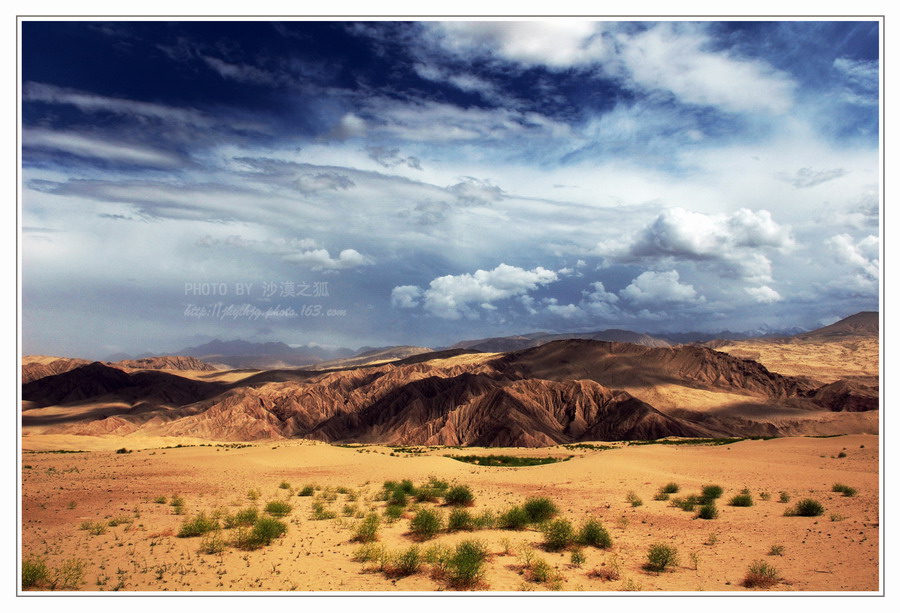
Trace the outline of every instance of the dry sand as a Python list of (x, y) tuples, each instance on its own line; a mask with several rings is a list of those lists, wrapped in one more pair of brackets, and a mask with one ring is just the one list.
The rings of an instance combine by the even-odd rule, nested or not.
[[(419, 484), (430, 476), (470, 485), (477, 497), (471, 511), (502, 510), (533, 495), (549, 496), (576, 526), (589, 515), (600, 519), (613, 537), (611, 550), (585, 549), (586, 562), (579, 568), (570, 565), (570, 554), (544, 552), (541, 532), (490, 530), (440, 535), (422, 546), (481, 539), (491, 552), (481, 589), (497, 591), (545, 590), (553, 586), (527, 581), (521, 567), (526, 548), (560, 572), (562, 590), (747, 591), (741, 584), (749, 565), (757, 559), (775, 566), (784, 580), (772, 590), (869, 591), (879, 590), (879, 437), (871, 435), (744, 441), (722, 446), (620, 446), (607, 450), (553, 448), (525, 450), (436, 449), (423, 454), (393, 452), (385, 447), (346, 448), (305, 441), (273, 441), (245, 446), (159, 447), (199, 441), (134, 437), (34, 436), (23, 437), (23, 557), (40, 556), (53, 568), (74, 557), (86, 562), (81, 590), (200, 591), (322, 591), (443, 590), (449, 587), (426, 572), (394, 580), (352, 559), (360, 545), (350, 541), (359, 518), (344, 516), (345, 504), (359, 512), (383, 511), (386, 503), (375, 500), (383, 481), (409, 478)], [(175, 537), (184, 518), (221, 508), (230, 512), (276, 499), (288, 499), (295, 509), (286, 519), (289, 532), (270, 546), (247, 552), (230, 547), (221, 554), (198, 553), (201, 539)], [(697, 493), (705, 483), (725, 487), (717, 519), (707, 521), (653, 498), (660, 485), (676, 481), (684, 494)], [(442, 457), (446, 453), (576, 456), (567, 462), (523, 468), (481, 467)], [(649, 545), (659, 542), (676, 546), (680, 560), (675, 569), (659, 574), (642, 569)], [(381, 526), (379, 541), (392, 551), (412, 546), (408, 517)], [(825, 515), (818, 517), (784, 517), (784, 508), (807, 496), (824, 503)], [(78, 528), (84, 522), (105, 522), (118, 517), (131, 519), (96, 535)], [(592, 569), (609, 568), (617, 559), (622, 578), (608, 582), (588, 575)], [(175, 493), (186, 499), (186, 516), (175, 515), (172, 506), (152, 501)], [(745, 487), (752, 491), (754, 507), (729, 507), (727, 501)], [(319, 501), (336, 512), (336, 519), (312, 520), (312, 504)], [(859, 495), (846, 498), (830, 490), (836, 482), (856, 487)], [(307, 483), (320, 487), (314, 498), (295, 495)], [(40, 453), (60, 448), (93, 450), (78, 454)], [(625, 498), (632, 491), (644, 501), (633, 508)], [(768, 555), (774, 545), (783, 546), (783, 555)], [(778, 502), (782, 490), (791, 496), (790, 504)], [(247, 498), (251, 488), (262, 494), (255, 502)], [(114, 450), (125, 445), (136, 452), (117, 454)], [(278, 487), (285, 480), (292, 489)]]

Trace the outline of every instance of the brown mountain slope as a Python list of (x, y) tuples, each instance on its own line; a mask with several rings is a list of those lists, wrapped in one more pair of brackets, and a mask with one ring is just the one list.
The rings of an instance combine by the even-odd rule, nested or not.
[(803, 334), (799, 334), (794, 337), (803, 340), (819, 340), (841, 338), (851, 336), (878, 337), (880, 328), (878, 312), (860, 312), (827, 326)]
[(25, 384), (41, 378), (62, 373), (87, 364), (90, 361), (76, 358), (60, 358), (48, 356), (24, 356), (22, 359), (22, 383)]

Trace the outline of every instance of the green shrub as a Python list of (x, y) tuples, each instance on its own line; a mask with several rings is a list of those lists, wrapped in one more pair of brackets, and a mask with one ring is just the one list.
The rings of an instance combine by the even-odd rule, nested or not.
[(445, 495), (444, 500), (447, 505), (456, 506), (470, 506), (474, 504), (474, 496), (470, 488), (464, 485), (457, 485), (450, 488)]
[(779, 502), (784, 503), (785, 503), (789, 502), (791, 498), (790, 497), (787, 492), (781, 491), (779, 497)]
[(415, 493), (416, 489), (412, 481), (407, 479), (400, 481), (396, 488), (408, 495), (412, 495)]
[(718, 516), (718, 511), (714, 503), (710, 503), (701, 506), (698, 511), (696, 517), (700, 519), (709, 520), (716, 519)]
[(531, 518), (526, 510), (519, 506), (514, 506), (509, 509), (500, 516), (497, 521), (497, 527), (507, 530), (524, 530), (530, 522)]
[(220, 529), (218, 520), (208, 517), (203, 511), (192, 518), (183, 522), (177, 536), (183, 538), (201, 536), (209, 532)]
[(312, 506), (312, 519), (318, 521), (332, 519), (338, 515), (333, 510), (326, 508), (324, 504), (320, 502), (315, 502)]
[(575, 532), (570, 522), (563, 519), (556, 519), (545, 525), (543, 531), (545, 541), (544, 542), (545, 550), (554, 552), (564, 550), (574, 543), (575, 539)]
[(557, 508), (549, 498), (543, 497), (531, 497), (525, 501), (523, 508), (528, 517), (529, 523), (540, 523), (554, 518), (559, 512)]
[(450, 585), (457, 589), (470, 589), (476, 586), (483, 576), (484, 572), (484, 565), (487, 555), (487, 550), (481, 542), (472, 540), (462, 541), (457, 545), (452, 555), (447, 562), (446, 568)]
[(670, 499), (670, 494), (660, 491), (659, 490), (654, 496), (653, 500), (658, 501), (666, 501)]
[(449, 515), (447, 529), (448, 532), (463, 531), (470, 531), (475, 529), (475, 522), (473, 517), (469, 511), (462, 509), (453, 509)]
[(388, 498), (388, 505), (394, 506), (405, 507), (408, 503), (408, 498), (407, 493), (402, 490), (398, 488), (391, 491)]
[(85, 564), (86, 563), (82, 560), (72, 558), (64, 561), (60, 566), (50, 569), (47, 585), (50, 590), (60, 590), (69, 591), (76, 590), (83, 583), (83, 579)]
[(289, 514), (292, 510), (292, 506), (287, 502), (276, 500), (274, 500), (267, 503), (265, 507), (265, 512), (275, 517), (283, 517)]
[(760, 499), (764, 501), (769, 501), (771, 497), (771, 495), (767, 492), (760, 492), (759, 495)]
[(769, 552), (769, 555), (773, 555), (782, 556), (784, 551), (784, 546), (780, 545), (772, 545)]
[(306, 485), (299, 491), (298, 496), (303, 497), (309, 497), (314, 495), (314, 487), (311, 485)]
[(252, 542), (259, 546), (270, 545), (274, 540), (287, 532), (287, 528), (286, 524), (276, 519), (269, 517), (262, 517), (257, 520), (253, 527), (251, 535)]
[(21, 575), (22, 589), (29, 589), (38, 587), (45, 584), (49, 577), (49, 570), (44, 560), (39, 557), (29, 557), (22, 560)]
[(694, 511), (695, 507), (702, 504), (701, 499), (695, 495), (690, 495), (685, 497), (678, 497), (670, 499), (670, 506), (676, 507), (684, 511)]
[(391, 575), (402, 577), (413, 575), (420, 570), (423, 560), (422, 554), (418, 546), (414, 545), (398, 554), (394, 559), (391, 565)]
[(679, 484), (671, 482), (661, 487), (661, 492), (665, 493), (670, 494), (678, 493), (680, 489)]
[(576, 536), (576, 542), (581, 545), (594, 547), (603, 549), (607, 549), (612, 546), (612, 540), (608, 532), (600, 521), (593, 518), (588, 518), (580, 527)]
[(93, 535), (101, 535), (106, 533), (107, 529), (107, 524), (100, 522), (84, 521), (80, 524), (79, 528), (88, 532)]
[(707, 502), (717, 499), (721, 497), (724, 491), (722, 487), (717, 485), (707, 485), (702, 488), (702, 498)]
[(351, 540), (357, 542), (366, 543), (376, 541), (378, 537), (378, 530), (380, 523), (380, 519), (376, 513), (370, 513), (363, 521), (358, 524)]
[(290, 483), (285, 481), (283, 481), (279, 484), (279, 488), (282, 489), (290, 489)]
[(803, 516), (807, 517), (823, 515), (825, 510), (822, 504), (813, 499), (804, 499), (796, 503), (796, 504), (793, 508), (785, 511), (785, 516)]
[(586, 560), (586, 557), (583, 550), (580, 548), (576, 548), (571, 551), (570, 558), (570, 562), (573, 567), (579, 568), (583, 565)]
[(853, 487), (841, 484), (834, 484), (831, 491), (842, 493), (846, 497), (851, 497), (856, 496), (857, 490)]
[(627, 502), (633, 507), (643, 506), (643, 502), (641, 498), (637, 496), (635, 492), (630, 491), (626, 498)]
[(732, 497), (729, 503), (730, 506), (741, 507), (748, 507), (753, 506), (753, 497), (749, 494), (740, 494)]
[(258, 500), (260, 498), (261, 494), (258, 490), (251, 488), (247, 493), (247, 498), (252, 501)]
[(422, 486), (417, 488), (414, 497), (415, 501), (420, 503), (425, 502), (438, 502), (440, 498), (444, 496), (446, 490), (442, 491), (430, 486)]
[(442, 518), (439, 512), (429, 509), (419, 509), (411, 521), (411, 531), (415, 538), (419, 540), (427, 540), (434, 537), (442, 528), (443, 524)]
[(401, 517), (405, 509), (401, 506), (394, 505), (390, 505), (385, 508), (384, 515), (389, 521), (395, 521)]
[(536, 559), (528, 563), (526, 567), (527, 572), (526, 576), (529, 581), (540, 583), (552, 583), (560, 580), (560, 574), (548, 563), (542, 559)]
[(743, 581), (743, 585), (748, 588), (769, 588), (775, 586), (781, 581), (781, 577), (776, 569), (765, 562), (760, 560), (752, 563)]
[(489, 510), (486, 510), (474, 517), (473, 522), (474, 528), (479, 530), (490, 529), (496, 526), (497, 520), (493, 512)]
[(239, 511), (232, 515), (227, 516), (224, 521), (224, 527), (229, 529), (241, 526), (251, 526), (258, 520), (258, 511), (254, 508), (248, 508)]
[(158, 497), (154, 498), (153, 502), (157, 504), (166, 504), (168, 500), (166, 496), (156, 496)]
[(218, 530), (211, 533), (204, 535), (200, 545), (199, 550), (201, 553), (212, 554), (217, 554), (226, 551), (227, 543)]
[(659, 543), (650, 546), (648, 551), (646, 569), (658, 572), (664, 571), (667, 567), (676, 565), (678, 560), (677, 557), (677, 551), (675, 547)]

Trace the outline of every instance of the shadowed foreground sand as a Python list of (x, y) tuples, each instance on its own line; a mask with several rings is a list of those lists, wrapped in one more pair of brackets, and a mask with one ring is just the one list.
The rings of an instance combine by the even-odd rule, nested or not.
[[(611, 550), (584, 548), (585, 562), (579, 568), (570, 564), (570, 554), (543, 551), (540, 531), (485, 530), (441, 534), (421, 545), (452, 544), (472, 538), (484, 541), (490, 554), (481, 589), (496, 591), (540, 590), (749, 591), (741, 584), (751, 563), (760, 559), (775, 567), (783, 579), (773, 590), (868, 591), (879, 590), (878, 436), (852, 435), (832, 438), (790, 438), (739, 442), (724, 446), (652, 445), (607, 449), (435, 449), (422, 453), (393, 453), (385, 447), (344, 448), (306, 441), (281, 441), (251, 445), (158, 448), (189, 440), (143, 439), (148, 449), (114, 453), (125, 441), (119, 437), (23, 437), (23, 558), (40, 555), (52, 569), (73, 557), (85, 561), (82, 590), (199, 591), (319, 591), (444, 590), (450, 586), (427, 572), (393, 579), (352, 558), (361, 545), (350, 541), (362, 515), (371, 509), (381, 514), (387, 503), (376, 500), (385, 480), (411, 479), (418, 484), (431, 476), (470, 485), (476, 497), (471, 512), (502, 511), (532, 495), (549, 496), (576, 527), (589, 515), (601, 520), (614, 540)], [(218, 554), (199, 553), (202, 538), (176, 538), (183, 520), (201, 511), (229, 513), (276, 499), (289, 501), (294, 510), (285, 518), (289, 532), (269, 546), (251, 552), (230, 547)], [(704, 520), (653, 497), (669, 481), (680, 484), (680, 495), (698, 493), (704, 484), (723, 486), (718, 519)], [(440, 456), (450, 453), (574, 456), (569, 462), (521, 468), (481, 467)], [(649, 545), (660, 542), (677, 547), (680, 563), (672, 570), (657, 574), (643, 569)], [(381, 522), (378, 541), (394, 552), (411, 546), (409, 512), (394, 523)], [(556, 584), (530, 582), (522, 567), (528, 549), (560, 573)], [(784, 517), (784, 510), (801, 498), (814, 498), (826, 506), (820, 517)], [(727, 501), (746, 487), (752, 492), (753, 507), (731, 507)], [(173, 507), (153, 500), (178, 494), (185, 500), (185, 516), (175, 515)], [(620, 567), (620, 578), (611, 582), (590, 576), (591, 570)], [(316, 502), (337, 515), (332, 519), (313, 519), (312, 507)], [(859, 490), (853, 498), (830, 491), (836, 482)], [(54, 448), (95, 450), (70, 454), (34, 452)], [(80, 528), (85, 521), (105, 525), (98, 535)], [(307, 484), (320, 488), (311, 498), (296, 495)], [(634, 508), (625, 498), (633, 491), (644, 503)], [(141, 439), (128, 438), (131, 450), (142, 445)], [(792, 502), (779, 503), (779, 492), (787, 492)], [(247, 497), (252, 488), (262, 494), (254, 502)], [(774, 545), (783, 547), (782, 555), (769, 554)], [(442, 512), (446, 519), (449, 508), (427, 503)]]

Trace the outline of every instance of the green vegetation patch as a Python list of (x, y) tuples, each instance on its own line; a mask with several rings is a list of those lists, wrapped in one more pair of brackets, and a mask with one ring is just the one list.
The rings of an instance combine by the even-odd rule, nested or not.
[(523, 467), (550, 464), (570, 460), (573, 456), (568, 456), (563, 458), (553, 457), (534, 457), (499, 455), (488, 455), (484, 456), (470, 455), (447, 455), (444, 456), (459, 461), (484, 466), (509, 467)]

